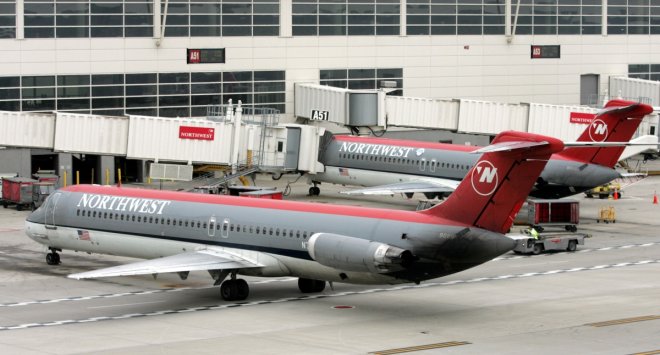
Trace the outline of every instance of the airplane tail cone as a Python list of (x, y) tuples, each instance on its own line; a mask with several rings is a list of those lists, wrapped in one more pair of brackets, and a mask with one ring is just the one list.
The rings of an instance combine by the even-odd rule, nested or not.
[(653, 204), (658, 204), (658, 199), (657, 194), (654, 190)]

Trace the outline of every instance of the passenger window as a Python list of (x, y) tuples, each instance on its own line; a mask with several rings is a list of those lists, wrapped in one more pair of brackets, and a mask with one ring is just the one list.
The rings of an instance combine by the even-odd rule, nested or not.
[(137, 218), (137, 222), (141, 222), (141, 218), (139, 215)]
[(232, 224), (230, 224), (230, 231), (233, 232), (234, 230), (234, 225)]
[(202, 228), (207, 229), (207, 225), (205, 221), (202, 226)]
[(303, 232), (303, 239), (306, 239), (307, 237), (307, 232)]
[(300, 231), (296, 231), (296, 238), (300, 238)]
[(273, 233), (273, 228), (270, 228), (269, 231), (269, 235), (271, 235), (272, 237)]
[(104, 212), (103, 214), (103, 218), (106, 219), (107, 219), (107, 212)]
[(132, 216), (131, 217), (131, 221), (135, 222), (136, 218), (136, 216), (134, 215)]
[(237, 225), (236, 228), (236, 232), (240, 232), (241, 230), (241, 229), (240, 225)]
[(184, 223), (184, 226), (187, 227), (188, 227), (189, 222), (188, 221), (187, 219)]
[(201, 222), (199, 221), (197, 221), (197, 228), (200, 228), (201, 226)]
[(227, 223), (223, 224), (223, 231), (226, 232), (228, 228), (227, 224), (225, 224)]
[(256, 229), (256, 234), (260, 234), (260, 227), (257, 226)]

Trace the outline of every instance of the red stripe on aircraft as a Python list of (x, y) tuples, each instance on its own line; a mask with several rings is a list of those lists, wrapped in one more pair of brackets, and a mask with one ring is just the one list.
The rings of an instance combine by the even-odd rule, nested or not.
[(418, 141), (404, 140), (384, 138), (366, 137), (343, 135), (338, 135), (334, 137), (339, 141), (351, 142), (355, 143), (374, 144), (398, 146), (417, 148), (444, 150), (470, 152), (480, 148), (479, 146), (473, 146), (452, 144), (428, 142)]
[[(363, 137), (344, 135), (338, 135), (334, 137), (339, 141), (351, 142), (356, 143), (375, 144), (399, 146), (418, 148), (433, 149), (449, 151), (471, 152), (482, 147), (480, 146), (472, 146), (452, 144), (415, 141), (393, 139), (385, 138)], [(580, 160), (564, 156), (560, 153), (552, 154), (550, 160), (559, 160), (581, 162)]]
[(408, 211), (381, 209), (342, 205), (322, 204), (307, 202), (259, 199), (221, 195), (212, 195), (192, 193), (111, 186), (89, 185), (75, 185), (60, 189), (63, 191), (104, 195), (140, 198), (222, 205), (302, 212), (382, 219), (429, 224), (442, 224), (458, 226), (464, 226), (461, 224), (420, 213)]

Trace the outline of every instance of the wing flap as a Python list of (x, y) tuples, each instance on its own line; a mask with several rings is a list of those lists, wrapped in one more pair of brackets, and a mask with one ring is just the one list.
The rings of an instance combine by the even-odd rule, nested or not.
[(206, 270), (221, 270), (251, 268), (263, 267), (263, 265), (225, 251), (206, 249), (198, 251), (183, 253), (170, 256), (127, 264), (86, 272), (68, 275), (69, 278), (78, 279), (123, 276), (180, 272)]
[(424, 180), (397, 183), (370, 187), (355, 190), (343, 191), (340, 193), (350, 195), (392, 195), (402, 193), (430, 193), (453, 192), (460, 182), (448, 179), (438, 180), (431, 181), (422, 181)]

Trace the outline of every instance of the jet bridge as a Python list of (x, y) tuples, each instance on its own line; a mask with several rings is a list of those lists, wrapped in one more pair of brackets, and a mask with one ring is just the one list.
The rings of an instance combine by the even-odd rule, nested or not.
[[(231, 178), (257, 171), (265, 171), (279, 173), (296, 170), (314, 173), (323, 168), (316, 161), (319, 136), (325, 131), (318, 127), (295, 125), (279, 125), (279, 114), (276, 110), (243, 108), (240, 102), (236, 105), (226, 105), (209, 107), (207, 118), (168, 118), (131, 115), (125, 116), (106, 116), (61, 112), (34, 113), (30, 112), (10, 112), (0, 111), (0, 146), (47, 149), (61, 154), (66, 153), (81, 156), (90, 155), (122, 157), (159, 163), (206, 164), (224, 167)], [(70, 164), (60, 162), (57, 169), (60, 176), (66, 171), (69, 177), (67, 184), (72, 182), (70, 177), (74, 174)], [(95, 181), (114, 183), (114, 168), (111, 168), (112, 180), (104, 180), (101, 176), (104, 172), (96, 171), (99, 176)]]

